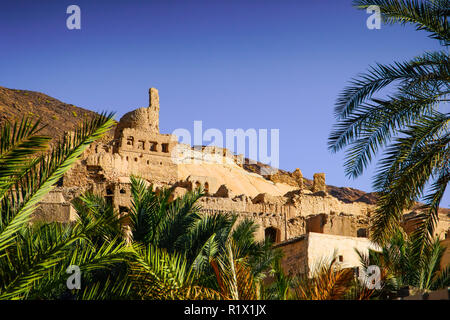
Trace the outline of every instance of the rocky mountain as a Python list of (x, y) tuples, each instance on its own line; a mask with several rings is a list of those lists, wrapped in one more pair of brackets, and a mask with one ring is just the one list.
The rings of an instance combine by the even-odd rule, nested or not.
[(0, 125), (6, 121), (20, 120), (25, 116), (29, 116), (40, 120), (45, 127), (42, 132), (43, 134), (58, 138), (63, 136), (64, 132), (72, 130), (85, 119), (93, 116), (95, 112), (69, 104), (60, 101), (42, 93), (32, 91), (24, 90), (11, 89), (0, 87)]

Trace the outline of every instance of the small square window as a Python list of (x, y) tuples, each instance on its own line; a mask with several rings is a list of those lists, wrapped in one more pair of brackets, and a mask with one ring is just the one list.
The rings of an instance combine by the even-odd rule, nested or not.
[(131, 136), (127, 138), (127, 145), (129, 145), (133, 146), (134, 144), (134, 137)]
[(158, 143), (153, 141), (151, 141), (150, 144), (150, 151), (156, 152), (157, 151), (157, 147)]

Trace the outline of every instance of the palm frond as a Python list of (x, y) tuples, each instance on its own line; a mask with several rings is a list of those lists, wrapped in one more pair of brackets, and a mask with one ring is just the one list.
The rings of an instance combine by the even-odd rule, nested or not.
[(1, 129), (0, 136), (0, 200), (3, 198), (9, 188), (24, 176), (23, 175), (39, 160), (31, 158), (48, 149), (48, 142), (52, 138), (37, 134), (44, 128), (39, 126), (39, 120), (33, 123), (30, 118), (23, 118), (20, 123), (16, 122), (12, 124), (7, 121)]
[(396, 23), (405, 24), (409, 23), (414, 25), (417, 30), (424, 30), (430, 33), (431, 38), (439, 40), (445, 45), (450, 44), (450, 28), (447, 18), (450, 13), (450, 2), (447, 0), (434, 1), (422, 0), (354, 0), (353, 5), (361, 9), (365, 9), (373, 5), (380, 7), (382, 18), (385, 23), (392, 24)]
[[(446, 128), (448, 128), (449, 116), (437, 113), (432, 116), (423, 118), (403, 132), (404, 136), (398, 139), (386, 152), (387, 156), (382, 160), (375, 179), (374, 186), (376, 190), (381, 195), (373, 218), (373, 233), (372, 238), (377, 242), (381, 243), (396, 231), (404, 211), (416, 203), (423, 194), (426, 183), (433, 177), (437, 170), (448, 172), (450, 133), (446, 132)], [(433, 212), (437, 213), (436, 206), (441, 201), (439, 196), (432, 207), (435, 207), (430, 212), (432, 218), (437, 216)]]
[(72, 137), (66, 139), (62, 142), (47, 156), (40, 159), (26, 174), (21, 180), (14, 185), (14, 189), (10, 189), (2, 201), (1, 206), (2, 216), (0, 230), (0, 253), (9, 246), (15, 238), (17, 233), (25, 224), (34, 210), (39, 201), (52, 189), (54, 185), (70, 168), (74, 164), (89, 145), (100, 137), (105, 133), (114, 125), (113, 114), (106, 115), (102, 114), (89, 121), (85, 121), (84, 125), (77, 129)]
[(181, 254), (171, 254), (164, 250), (150, 245), (137, 250), (136, 260), (131, 266), (130, 278), (133, 284), (132, 289), (142, 299), (163, 300), (170, 299), (168, 300), (205, 299), (220, 298), (220, 294), (213, 290), (196, 285), (192, 276), (192, 270), (188, 268), (187, 260)]
[(328, 263), (322, 263), (315, 269), (310, 277), (306, 274), (302, 274), (297, 277), (294, 282), (294, 287), (293, 294), (295, 299), (300, 300), (343, 300), (354, 284), (354, 277), (352, 269), (340, 269), (336, 264), (336, 259), (334, 258)]

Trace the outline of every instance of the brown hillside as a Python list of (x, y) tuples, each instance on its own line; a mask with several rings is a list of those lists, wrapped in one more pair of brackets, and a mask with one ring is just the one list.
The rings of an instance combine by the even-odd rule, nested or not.
[(65, 131), (71, 131), (86, 118), (90, 118), (97, 113), (73, 105), (64, 103), (56, 99), (41, 93), (32, 91), (11, 89), (0, 87), (0, 125), (7, 120), (11, 121), (16, 120), (20, 120), (25, 116), (30, 116), (36, 119), (40, 119), (42, 125), (46, 125), (42, 132), (43, 134), (58, 138), (62, 137)]

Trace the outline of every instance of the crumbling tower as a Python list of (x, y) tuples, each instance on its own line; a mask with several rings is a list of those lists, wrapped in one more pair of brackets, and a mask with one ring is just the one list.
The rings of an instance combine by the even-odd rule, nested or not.
[(327, 190), (325, 180), (325, 173), (315, 173), (313, 177), (313, 190), (311, 190), (315, 193), (316, 192), (325, 192), (326, 194)]
[(159, 133), (159, 109), (160, 111), (159, 102), (159, 94), (157, 89), (155, 88), (150, 88), (149, 91), (149, 96), (148, 117), (148, 123), (149, 123), (152, 130)]
[(172, 152), (178, 143), (177, 137), (171, 134), (161, 134), (159, 131), (159, 97), (158, 90), (154, 88), (149, 88), (149, 103), (147, 107), (142, 107), (127, 113), (121, 118), (115, 130), (115, 142), (113, 150), (113, 156), (115, 160), (113, 167), (116, 175), (127, 178), (131, 175), (137, 175), (150, 181), (155, 181), (163, 183), (174, 183), (178, 179), (177, 164), (173, 161)]
[(135, 129), (141, 132), (156, 134), (159, 134), (159, 97), (158, 90), (154, 88), (149, 88), (149, 106), (137, 109), (127, 113), (121, 118), (116, 130), (116, 139), (121, 137), (122, 133), (125, 128)]

